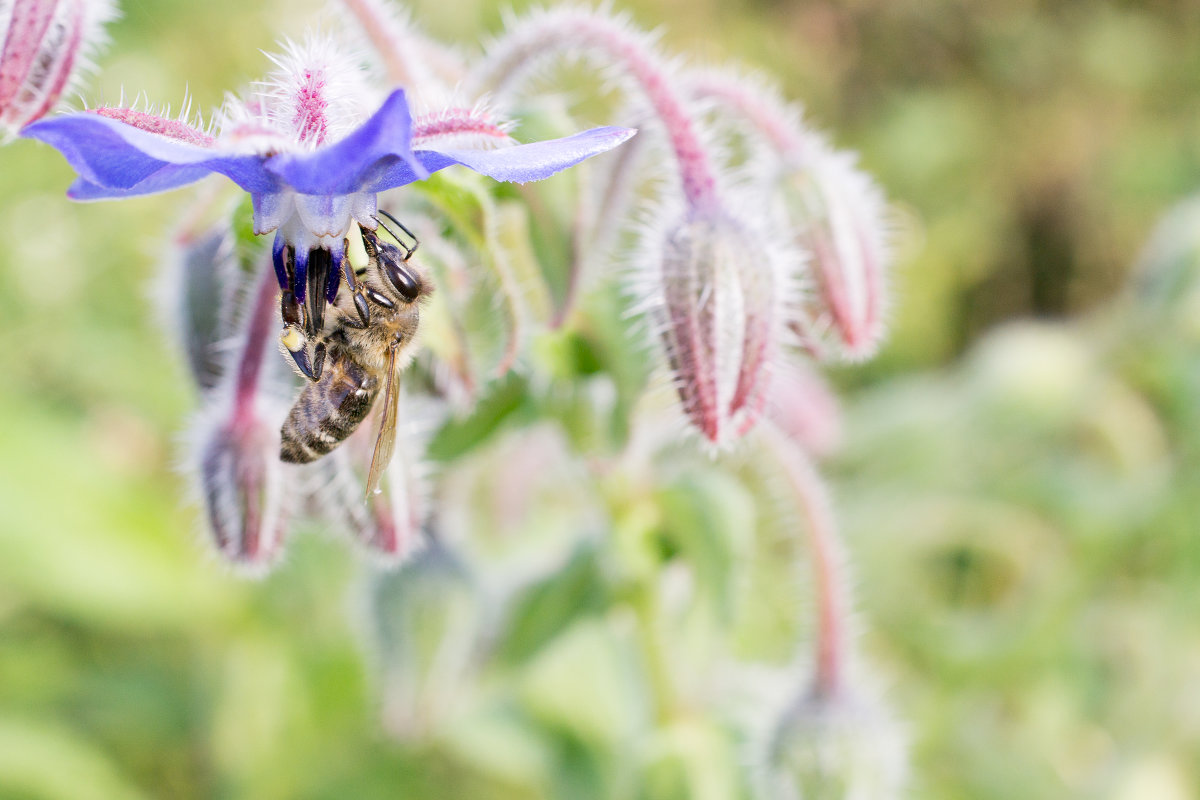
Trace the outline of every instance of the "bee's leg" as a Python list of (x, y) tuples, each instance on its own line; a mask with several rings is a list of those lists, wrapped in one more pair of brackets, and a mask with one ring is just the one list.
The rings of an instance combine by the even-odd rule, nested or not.
[(366, 299), (364, 286), (359, 283), (354, 269), (347, 255), (343, 256), (341, 264), (342, 275), (352, 296), (354, 305), (363, 328), (370, 325), (370, 317), (369, 306)]
[[(363, 227), (362, 232), (363, 243), (370, 260), (378, 264), (381, 259), (381, 253), (378, 236), (372, 231)], [(364, 283), (359, 285), (363, 287), (363, 293), (366, 299), (387, 309), (395, 308), (395, 303), (385, 295)], [(407, 251), (406, 260), (415, 251), (415, 247)]]
[(319, 342), (315, 345), (312, 363), (313, 380), (319, 380), (323, 370), (323, 365), (326, 355), (326, 346), (324, 342)]
[(281, 299), (281, 316), (284, 323), (284, 328), (281, 334), (281, 342), (292, 357), (297, 367), (305, 377), (315, 381), (321, 372), (319, 364), (315, 373), (307, 351), (308, 339), (304, 332), (304, 310), (296, 295), (296, 267), (293, 249), (287, 246), (273, 253), (274, 266), (282, 288)]
[[(280, 338), (281, 343), (289, 352), (301, 373), (310, 380), (315, 381), (319, 378), (320, 368), (315, 373), (307, 351), (307, 338), (299, 325), (289, 323), (285, 326)], [(323, 362), (324, 350), (319, 346), (320, 361)]]
[(395, 303), (385, 295), (370, 287), (366, 287), (365, 293), (368, 299), (377, 304), (387, 309), (391, 309), (395, 307)]

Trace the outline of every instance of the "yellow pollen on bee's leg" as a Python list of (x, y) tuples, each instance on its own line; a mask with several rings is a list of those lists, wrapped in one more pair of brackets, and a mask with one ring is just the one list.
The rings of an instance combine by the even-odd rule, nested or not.
[(289, 325), (281, 332), (280, 340), (284, 347), (293, 353), (302, 350), (305, 346), (305, 338), (296, 327)]

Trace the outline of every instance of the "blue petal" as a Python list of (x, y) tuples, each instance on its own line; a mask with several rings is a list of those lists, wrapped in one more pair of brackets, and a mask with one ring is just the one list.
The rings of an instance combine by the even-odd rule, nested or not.
[(411, 149), (412, 118), (403, 90), (395, 90), (384, 102), (376, 113), (354, 132), (339, 142), (309, 153), (287, 153), (274, 156), (267, 161), (266, 168), (298, 193), (313, 195), (344, 195), (371, 190), (381, 176), (399, 168), (410, 174), (419, 173), (417, 179), (426, 177), (424, 167), (417, 161)]
[(119, 198), (165, 191), (192, 183), (212, 173), (205, 167), (189, 167), (166, 165), (130, 188), (114, 188), (93, 183), (82, 177), (75, 180), (67, 191), (68, 197), (81, 202)]
[[(615, 127), (599, 127), (568, 137), (491, 150), (451, 149), (437, 150), (418, 150), (415, 155), (424, 167), (431, 173), (455, 164), (460, 164), (497, 180), (521, 183), (543, 179), (592, 157), (612, 149), (631, 138), (637, 130)], [(397, 164), (375, 183), (365, 187), (370, 191), (381, 191), (411, 183), (422, 178), (403, 164)]]
[(279, 191), (274, 177), (264, 170), (262, 157), (254, 155), (224, 155), (213, 149), (174, 140), (92, 112), (81, 112), (35, 122), (21, 130), (21, 136), (40, 140), (57, 148), (86, 183), (112, 190), (108, 197), (124, 197), (166, 190), (198, 179), (208, 172), (217, 172), (227, 176), (244, 189), (251, 192)]

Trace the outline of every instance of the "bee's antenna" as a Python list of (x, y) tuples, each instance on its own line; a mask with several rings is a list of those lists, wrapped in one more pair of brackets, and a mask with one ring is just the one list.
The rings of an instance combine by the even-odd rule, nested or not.
[(380, 213), (397, 226), (413, 241), (411, 246), (406, 245), (401, 238), (389, 227), (376, 217), (376, 221), (396, 240), (399, 245), (405, 252), (403, 260), (407, 262), (415, 253), (419, 246), (419, 240), (415, 234), (391, 214), (385, 210), (379, 208), (378, 213)]

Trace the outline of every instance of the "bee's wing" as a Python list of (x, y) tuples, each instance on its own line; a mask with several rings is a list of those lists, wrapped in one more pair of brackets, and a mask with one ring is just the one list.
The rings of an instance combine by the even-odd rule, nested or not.
[(385, 392), (383, 400), (382, 418), (371, 462), (366, 490), (368, 499), (376, 490), (380, 479), (392, 457), (395, 443), (398, 411), (398, 383), (399, 379), (398, 358), (399, 346), (392, 346), (389, 351), (389, 362), (387, 371)]

